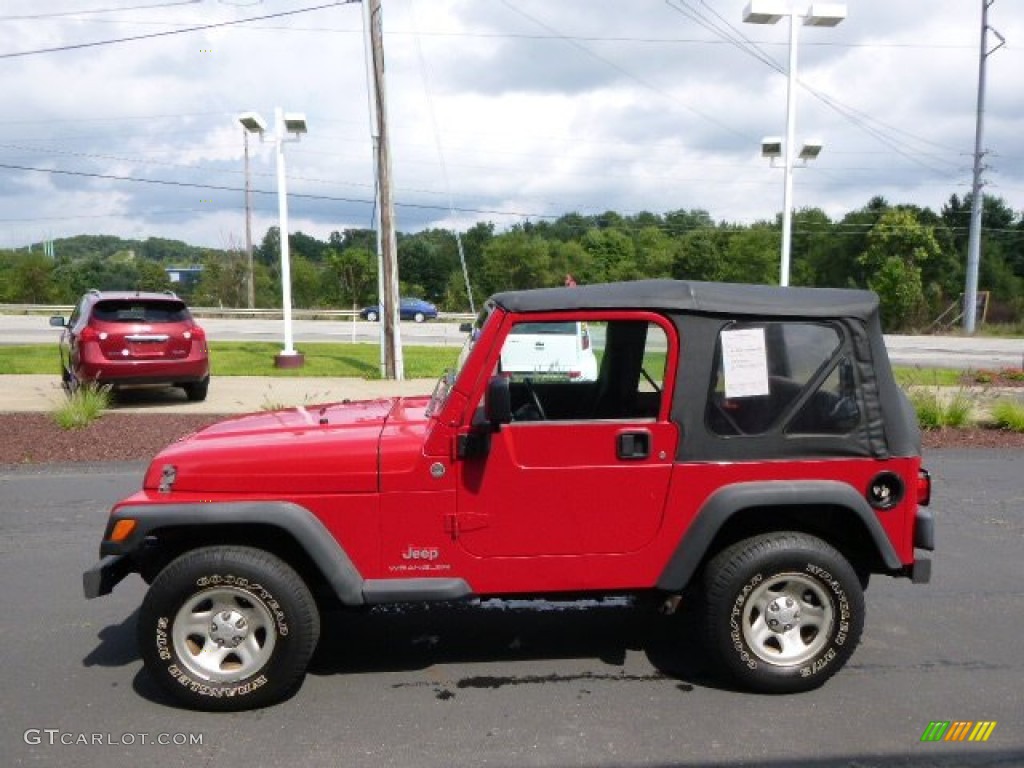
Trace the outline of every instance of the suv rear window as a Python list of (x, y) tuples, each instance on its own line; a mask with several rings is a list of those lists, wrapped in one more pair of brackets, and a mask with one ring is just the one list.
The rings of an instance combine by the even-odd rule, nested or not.
[(575, 335), (577, 331), (577, 324), (574, 322), (538, 322), (534, 323), (529, 322), (525, 323), (518, 323), (511, 329), (510, 333), (514, 335), (524, 335), (528, 334), (547, 335)]
[(93, 316), (99, 321), (111, 323), (170, 323), (187, 321), (190, 317), (185, 304), (181, 301), (145, 300), (108, 300), (98, 302), (93, 311)]

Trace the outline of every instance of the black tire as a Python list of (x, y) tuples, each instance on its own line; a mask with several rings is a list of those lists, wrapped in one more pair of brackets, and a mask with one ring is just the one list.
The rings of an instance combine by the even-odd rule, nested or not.
[(193, 549), (174, 560), (156, 576), (142, 604), (138, 624), (138, 643), (147, 672), (173, 697), (192, 709), (212, 711), (242, 711), (274, 704), (290, 696), (299, 686), (319, 638), (320, 620), (317, 606), (305, 582), (290, 566), (269, 552), (247, 547), (223, 546)]
[(210, 380), (207, 376), (202, 381), (183, 384), (182, 386), (188, 400), (194, 402), (199, 402), (204, 401), (207, 397)]
[(704, 628), (707, 645), (727, 672), (744, 688), (767, 693), (790, 693), (816, 689), (844, 665), (860, 640), (865, 615), (863, 592), (856, 572), (840, 553), (824, 541), (804, 533), (784, 532), (745, 539), (723, 550), (711, 560), (704, 572), (705, 602)]
[(67, 367), (62, 364), (61, 368), (62, 388), (69, 397), (78, 389), (78, 381)]

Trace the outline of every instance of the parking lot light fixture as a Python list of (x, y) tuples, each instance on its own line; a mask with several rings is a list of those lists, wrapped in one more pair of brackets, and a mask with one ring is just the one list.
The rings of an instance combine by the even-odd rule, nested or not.
[(769, 159), (773, 162), (782, 156), (783, 141), (781, 137), (765, 137), (761, 143), (761, 151), (762, 157)]
[[(744, 11), (743, 22), (758, 24), (774, 24), (788, 16), (790, 20), (786, 136), (783, 148), (784, 170), (783, 228), (781, 248), (780, 285), (789, 286), (791, 236), (792, 224), (792, 194), (794, 161), (795, 103), (798, 39), (798, 20), (802, 20), (805, 26), (824, 27), (834, 27), (846, 18), (847, 9), (845, 3), (816, 3), (791, 5), (787, 0), (750, 0)], [(800, 158), (806, 162), (818, 155), (806, 144)], [(804, 152), (814, 153), (805, 157)]]

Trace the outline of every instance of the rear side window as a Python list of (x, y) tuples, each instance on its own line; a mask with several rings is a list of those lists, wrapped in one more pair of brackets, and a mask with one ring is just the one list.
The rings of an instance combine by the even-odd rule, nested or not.
[(716, 357), (716, 373), (710, 390), (705, 419), (711, 431), (720, 435), (758, 435), (773, 432), (791, 434), (846, 434), (860, 423), (860, 412), (853, 366), (843, 350), (843, 338), (838, 328), (826, 323), (784, 322), (728, 326), (720, 332)]
[(190, 316), (184, 303), (180, 301), (108, 300), (97, 303), (93, 311), (93, 316), (99, 321), (111, 323), (148, 323), (152, 324), (182, 322), (189, 320)]

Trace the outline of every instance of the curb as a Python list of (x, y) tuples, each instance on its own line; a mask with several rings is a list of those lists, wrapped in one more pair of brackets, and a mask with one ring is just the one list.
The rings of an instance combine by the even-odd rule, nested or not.
[[(352, 378), (296, 377), (214, 376), (211, 381), (208, 397), (204, 402), (189, 402), (180, 388), (144, 387), (121, 390), (116, 394), (112, 412), (125, 413), (145, 413), (238, 414), (298, 406), (308, 406), (345, 400), (367, 400), (385, 397), (419, 395), (429, 395), (435, 383), (433, 379), (413, 379), (402, 381), (368, 380)], [(0, 413), (50, 412), (59, 407), (65, 396), (58, 376), (30, 374), (26, 375), (0, 375)]]

